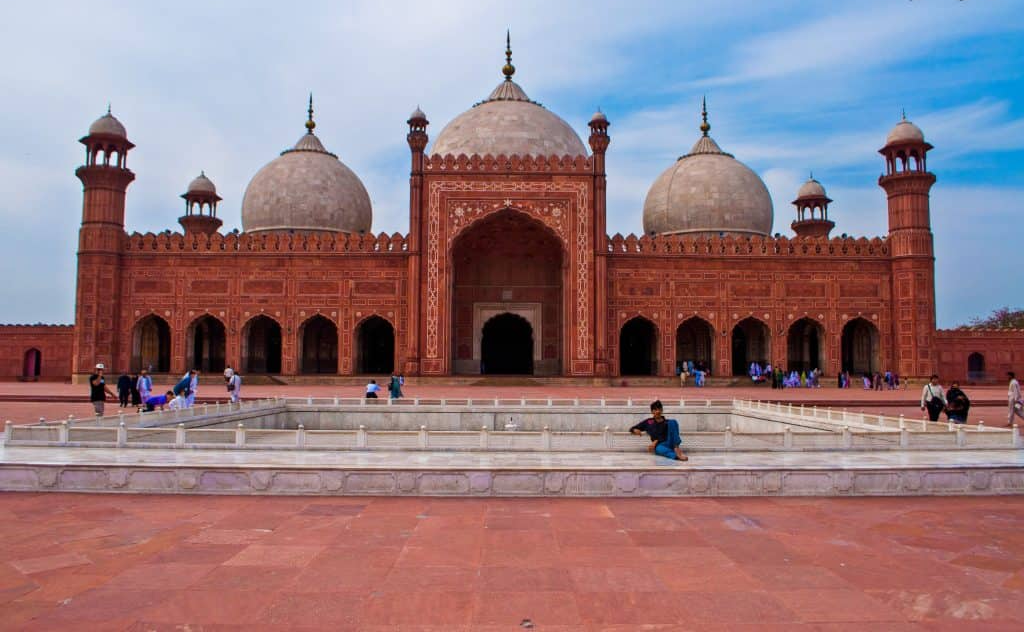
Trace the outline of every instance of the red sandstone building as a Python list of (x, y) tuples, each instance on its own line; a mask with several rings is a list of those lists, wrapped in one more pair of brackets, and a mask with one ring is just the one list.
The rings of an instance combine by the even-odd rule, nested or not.
[(445, 378), (458, 375), (517, 374), (592, 379), (599, 382), (625, 375), (673, 376), (679, 361), (704, 362), (715, 375), (742, 375), (753, 360), (800, 370), (818, 367), (830, 375), (892, 369), (903, 376), (996, 377), (1014, 365), (1024, 366), (1023, 332), (936, 331), (929, 191), (936, 178), (925, 166), (929, 145), (920, 129), (905, 119), (896, 124), (881, 150), (885, 172), (877, 180), (887, 196), (889, 233), (877, 238), (831, 238), (826, 190), (812, 178), (799, 189), (792, 237), (771, 235), (774, 205), (761, 179), (712, 140), (706, 114), (696, 143), (654, 181), (644, 204), (642, 236), (609, 236), (604, 225), (609, 121), (599, 111), (589, 120), (588, 148), (567, 122), (530, 99), (516, 82), (509, 59), (502, 81), (490, 96), (450, 122), (429, 147), (428, 120), (418, 108), (408, 119), (411, 156), (409, 234), (373, 235), (370, 199), (360, 180), (315, 136), (311, 102), (306, 134), (252, 177), (242, 201), (242, 232), (221, 233), (216, 187), (203, 173), (188, 186), (181, 232), (126, 233), (126, 191), (135, 176), (126, 163), (132, 145), (122, 124), (108, 112), (81, 139), (87, 154), (76, 174), (84, 185), (74, 326), (0, 326), (0, 374), (9, 378), (81, 378), (99, 361), (112, 368), (182, 374), (189, 367), (218, 372), (229, 365), (248, 375), (383, 374)]

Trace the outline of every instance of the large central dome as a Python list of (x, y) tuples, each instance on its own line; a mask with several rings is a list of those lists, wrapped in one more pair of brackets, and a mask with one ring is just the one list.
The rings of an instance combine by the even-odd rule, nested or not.
[(452, 120), (437, 136), (430, 153), (434, 154), (499, 155), (569, 155), (574, 156), (587, 154), (585, 146), (574, 130), (562, 119), (528, 97), (523, 89), (511, 79), (515, 71), (510, 61), (511, 51), (506, 49), (507, 60), (503, 70), (506, 78), (492, 92), (488, 98)]

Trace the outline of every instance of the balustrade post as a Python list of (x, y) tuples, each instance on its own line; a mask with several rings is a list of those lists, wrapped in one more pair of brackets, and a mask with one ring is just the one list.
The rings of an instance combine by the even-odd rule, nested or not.
[(4, 426), (4, 442), (7, 443), (11, 441), (13, 436), (13, 422), (10, 420), (6, 420)]
[(790, 450), (793, 446), (793, 437), (791, 428), (787, 426), (783, 432), (783, 437), (784, 441), (783, 443), (783, 447)]
[(1011, 443), (1012, 447), (1017, 448), (1022, 447), (1022, 443), (1020, 434), (1018, 428), (1018, 424), (1014, 423), (1011, 429), (1012, 438), (1011, 436)]
[(69, 429), (68, 425), (66, 421), (62, 421), (59, 427), (59, 443), (63, 445), (68, 444), (69, 440)]
[(489, 446), (488, 437), (489, 434), (487, 426), (481, 426), (479, 438), (479, 446), (481, 450), (487, 450)]
[(117, 447), (125, 447), (127, 444), (127, 430), (124, 422), (119, 422), (117, 429)]
[(241, 448), (245, 447), (246, 441), (246, 434), (245, 427), (243, 423), (239, 423), (236, 428), (235, 433), (235, 448)]
[(306, 432), (304, 424), (299, 424), (296, 431), (296, 448), (304, 448), (306, 444)]
[(842, 441), (844, 449), (852, 449), (853, 445), (853, 435), (849, 427), (850, 426), (843, 426), (842, 433)]
[(603, 430), (603, 434), (604, 444), (605, 449), (612, 449), (612, 434), (611, 430), (609, 426), (605, 426)]
[(184, 447), (186, 438), (185, 425), (180, 423), (176, 426), (175, 433), (175, 446), (181, 448), (179, 447)]
[(541, 446), (542, 450), (546, 451), (550, 451), (552, 442), (551, 433), (549, 426), (544, 426), (542, 430), (541, 437)]
[(900, 430), (900, 448), (905, 449), (909, 448), (910, 438), (910, 434), (908, 430), (903, 426)]
[(734, 441), (733, 432), (731, 426), (726, 426), (724, 430), (724, 448), (728, 449), (732, 449), (734, 445)]
[(956, 443), (957, 447), (964, 447), (966, 443), (966, 435), (965, 430), (961, 425), (956, 428), (957, 437), (956, 438)]
[(418, 444), (419, 448), (424, 449), (428, 448), (428, 435), (427, 426), (421, 425), (419, 429), (418, 438)]
[(356, 448), (367, 448), (367, 433), (365, 425), (360, 425), (357, 430), (356, 443)]

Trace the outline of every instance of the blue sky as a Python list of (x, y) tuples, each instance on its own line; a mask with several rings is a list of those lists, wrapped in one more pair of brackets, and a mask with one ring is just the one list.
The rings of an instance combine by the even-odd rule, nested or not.
[(0, 76), (6, 88), (0, 127), (0, 271), (8, 289), (0, 310), (0, 322), (72, 322), (77, 234), (81, 211), (81, 185), (72, 173), (85, 157), (78, 139), (109, 102), (137, 146), (128, 159), (138, 178), (128, 191), (128, 231), (178, 229), (184, 187), (202, 169), (217, 183), (226, 231), (239, 226), (241, 196), (252, 174), (302, 135), (307, 93), (315, 93), (319, 137), (364, 180), (374, 205), (374, 231), (408, 231), (406, 117), (419, 104), (431, 120), (432, 137), (452, 118), (488, 94), (501, 78), (505, 28), (511, 27), (516, 78), (530, 96), (566, 119), (584, 138), (590, 113), (600, 106), (612, 122), (608, 167), (608, 232), (640, 232), (643, 198), (653, 180), (696, 140), (700, 97), (707, 94), (713, 138), (764, 178), (775, 202), (775, 232), (790, 233), (793, 195), (810, 170), (828, 188), (837, 234), (873, 236), (886, 233), (885, 196), (875, 182), (883, 166), (877, 151), (903, 108), (934, 146), (928, 165), (939, 179), (931, 194), (939, 325), (947, 328), (1004, 305), (1024, 305), (1019, 252), (1024, 234), (1024, 3), (1003, 1), (715, 2), (303, 2), (51, 3), (45, 11), (27, 3), (3, 3)]

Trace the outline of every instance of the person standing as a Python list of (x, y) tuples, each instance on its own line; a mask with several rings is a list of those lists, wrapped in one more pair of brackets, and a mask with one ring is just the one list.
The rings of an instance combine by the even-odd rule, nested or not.
[(651, 440), (648, 451), (663, 457), (675, 460), (684, 461), (689, 459), (682, 451), (678, 422), (673, 419), (666, 419), (663, 415), (663, 406), (659, 399), (650, 404), (652, 416), (642, 421), (630, 428), (629, 433), (636, 435), (647, 433)]
[(186, 403), (185, 407), (189, 408), (193, 407), (197, 396), (199, 377), (199, 370), (193, 369), (187, 374), (190, 378), (188, 393), (186, 397)]
[(116, 385), (119, 401), (119, 407), (124, 408), (128, 406), (129, 400), (131, 393), (131, 378), (127, 373), (123, 372), (118, 378)]
[(1014, 415), (1024, 419), (1024, 401), (1022, 401), (1022, 397), (1020, 384), (1016, 378), (1013, 371), (1006, 373), (1009, 379), (1008, 390), (1008, 408), (1007, 427), (1013, 427)]
[(398, 399), (400, 396), (400, 387), (398, 375), (393, 373), (390, 378), (389, 385), (388, 384), (389, 398), (392, 399)]
[(142, 404), (142, 400), (140, 392), (137, 387), (139, 375), (133, 374), (131, 376), (131, 384), (130, 388), (131, 392), (131, 403), (132, 407), (139, 408)]
[(946, 394), (947, 403), (946, 410), (948, 420), (954, 423), (963, 424), (967, 422), (967, 416), (971, 404), (969, 399), (965, 393), (961, 390), (957, 381), (954, 381)]
[(105, 366), (102, 362), (95, 365), (95, 372), (89, 376), (90, 392), (90, 402), (93, 406), (96, 417), (102, 417), (105, 409), (105, 400), (108, 395), (113, 398), (115, 396), (106, 385), (104, 376)]
[(149, 375), (147, 369), (143, 368), (140, 372), (136, 385), (140, 395), (141, 401), (144, 402), (151, 396), (153, 386), (152, 379)]
[(939, 420), (939, 416), (945, 408), (947, 404), (945, 393), (942, 386), (939, 383), (939, 378), (937, 374), (932, 374), (928, 383), (923, 387), (922, 392), (920, 406), (922, 412), (927, 411), (928, 417), (930, 421), (935, 422)]

